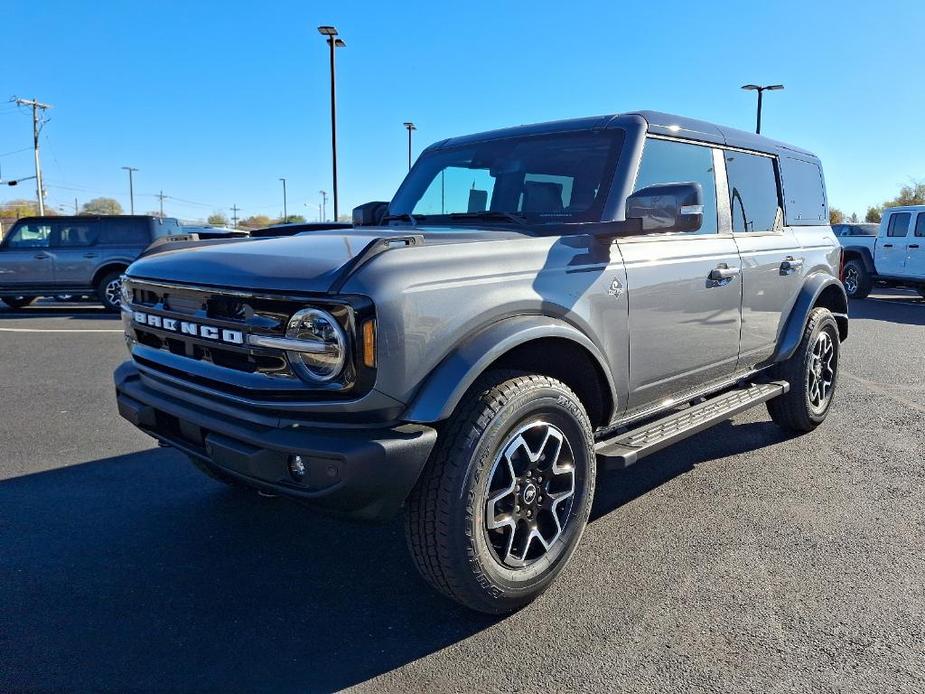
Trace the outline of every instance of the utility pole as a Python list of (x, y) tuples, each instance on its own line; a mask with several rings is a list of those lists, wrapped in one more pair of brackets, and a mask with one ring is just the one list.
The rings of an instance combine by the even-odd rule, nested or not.
[(75, 196), (74, 201), (74, 212), (75, 216), (78, 215), (79, 211), (78, 202), (78, 200)]
[(133, 181), (133, 173), (138, 171), (139, 169), (127, 166), (123, 166), (122, 169), (128, 171), (129, 178), (130, 198), (130, 214), (134, 216), (134, 204)]
[(238, 219), (237, 214), (240, 210), (235, 203), (230, 209), (232, 210), (233, 229), (237, 229)]
[(162, 189), (157, 196), (159, 198), (160, 212), (160, 217), (164, 219), (164, 213), (163, 202), (165, 198), (170, 197), (163, 194)]
[(319, 33), (327, 37), (326, 41), (330, 48), (330, 91), (331, 113), (332, 153), (333, 197), (334, 221), (337, 221), (339, 211), (338, 202), (337, 152), (336, 121), (335, 49), (345, 47), (345, 42), (337, 37), (338, 33), (334, 26), (318, 26)]
[(408, 133), (408, 168), (410, 172), (412, 164), (412, 131), (417, 129), (413, 122), (404, 122), (403, 125), (407, 129)]
[(41, 129), (39, 121), (39, 109), (43, 112), (44, 118), (44, 111), (52, 106), (39, 102), (35, 99), (29, 100), (26, 99), (14, 98), (16, 104), (22, 106), (27, 105), (32, 107), (33, 123), (34, 157), (37, 198), (39, 215), (44, 217), (44, 187), (41, 172), (39, 152), (39, 136)]
[(287, 200), (286, 178), (282, 177), (278, 179), (282, 182), (283, 196), (283, 224), (288, 223)]
[(326, 208), (327, 194), (325, 190), (318, 191), (322, 197), (322, 202), (320, 206), (320, 213), (321, 217), (319, 221), (326, 221)]

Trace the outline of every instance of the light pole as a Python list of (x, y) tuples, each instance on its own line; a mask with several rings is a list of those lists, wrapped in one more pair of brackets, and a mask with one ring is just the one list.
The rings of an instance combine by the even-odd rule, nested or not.
[(757, 114), (756, 133), (760, 135), (761, 129), (761, 124), (763, 93), (765, 91), (784, 90), (784, 85), (779, 84), (763, 86), (752, 84), (748, 84), (741, 87), (744, 90), (757, 91), (758, 95), (757, 106)]
[(283, 198), (283, 224), (288, 223), (287, 199), (286, 178), (282, 177), (278, 179), (282, 182)]
[(404, 122), (403, 125), (407, 129), (408, 133), (408, 167), (410, 171), (412, 164), (412, 131), (417, 129), (413, 122)]
[(330, 49), (330, 85), (332, 152), (333, 200), (334, 218), (336, 222), (339, 210), (338, 203), (337, 158), (336, 123), (336, 96), (335, 63), (335, 49), (345, 47), (345, 42), (337, 37), (338, 33), (335, 27), (326, 25), (318, 26), (319, 33), (325, 37)]
[(134, 215), (134, 205), (133, 182), (133, 173), (138, 171), (139, 169), (127, 166), (123, 166), (122, 169), (127, 171), (129, 177), (130, 199), (130, 214)]
[(326, 208), (327, 194), (325, 190), (318, 191), (322, 197), (322, 202), (320, 206), (320, 210), (321, 218), (319, 221), (326, 221)]

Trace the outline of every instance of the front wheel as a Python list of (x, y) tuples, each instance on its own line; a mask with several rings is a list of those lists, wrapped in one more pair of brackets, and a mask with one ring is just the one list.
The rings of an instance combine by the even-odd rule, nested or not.
[(17, 309), (22, 308), (30, 304), (35, 300), (36, 296), (17, 296), (13, 297), (3, 297), (2, 301), (7, 304), (10, 308)]
[(809, 432), (823, 422), (830, 408), (837, 382), (840, 341), (838, 327), (834, 317), (828, 309), (819, 307), (811, 312), (800, 344), (792, 356), (775, 367), (775, 376), (789, 381), (791, 391), (767, 402), (767, 408), (773, 421), (783, 428), (797, 432)]
[(409, 501), (406, 526), (409, 547), (421, 575), (440, 592), (474, 610), (495, 614), (511, 612), (530, 602), (546, 589), (571, 557), (586, 525), (594, 492), (595, 462), (591, 424), (580, 401), (566, 385), (546, 376), (496, 370), (477, 381), (445, 426), (423, 474)]
[(122, 272), (112, 272), (103, 277), (98, 285), (97, 290), (98, 298), (107, 310), (114, 312), (119, 312), (121, 303)]

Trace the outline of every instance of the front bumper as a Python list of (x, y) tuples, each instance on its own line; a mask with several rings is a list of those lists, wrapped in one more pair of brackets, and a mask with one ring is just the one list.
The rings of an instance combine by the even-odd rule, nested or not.
[[(149, 435), (259, 489), (304, 502), (323, 509), (362, 519), (386, 519), (397, 512), (414, 486), (436, 441), (436, 429), (410, 423), (388, 428), (363, 428), (289, 424), (281, 426), (268, 423), (267, 417), (249, 417), (247, 410), (241, 409), (231, 416), (226, 412), (208, 411), (151, 387), (144, 379), (132, 362), (125, 362), (114, 373), (118, 408), (121, 416)], [(289, 471), (290, 456), (301, 455), (307, 466), (304, 477), (295, 482)]]

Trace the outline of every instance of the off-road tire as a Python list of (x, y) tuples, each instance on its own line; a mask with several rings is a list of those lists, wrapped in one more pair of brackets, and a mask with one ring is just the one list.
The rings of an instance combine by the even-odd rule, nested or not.
[(1, 301), (11, 308), (16, 309), (22, 308), (32, 303), (37, 297), (33, 296), (19, 296), (15, 297), (5, 297), (0, 300)]
[[(811, 311), (799, 346), (790, 358), (776, 366), (772, 371), (772, 377), (786, 380), (790, 385), (790, 391), (767, 402), (767, 408), (772, 420), (784, 429), (801, 433), (809, 432), (822, 423), (830, 410), (837, 384), (838, 361), (840, 346), (838, 325), (833, 315), (828, 309), (820, 307)], [(834, 348), (835, 367), (828, 398), (821, 409), (812, 407), (810, 396), (810, 373), (813, 357), (813, 351), (823, 330), (827, 332)]]
[(254, 492), (254, 488), (239, 480), (223, 473), (220, 469), (206, 463), (197, 457), (191, 455), (187, 457), (193, 465), (204, 474), (213, 479), (224, 484), (237, 491), (243, 491)]
[[(853, 299), (864, 299), (869, 295), (873, 287), (873, 281), (864, 264), (859, 258), (853, 258), (845, 263), (843, 275), (847, 280), (850, 276), (849, 273), (855, 273), (856, 282), (847, 281), (844, 283), (847, 296)], [(848, 290), (850, 286), (853, 290)]]
[(119, 312), (120, 308), (121, 298), (113, 301), (111, 285), (118, 282), (121, 287), (121, 277), (123, 273), (120, 271), (107, 273), (100, 281), (97, 286), (97, 296), (99, 300), (103, 305), (105, 309), (111, 312)]
[[(567, 563), (579, 541), (589, 515), (595, 484), (595, 460), (591, 425), (581, 401), (566, 385), (550, 377), (508, 370), (489, 372), (476, 382), (441, 429), (437, 443), (425, 469), (408, 502), (405, 531), (411, 553), (421, 575), (442, 594), (472, 609), (494, 615), (518, 610), (544, 591)], [(512, 568), (503, 563), (493, 548), (486, 525), (486, 496), (502, 453), (520, 429), (552, 423), (568, 443), (573, 460), (575, 496), (555, 539), (542, 557), (525, 566)], [(540, 499), (550, 498), (548, 483), (545, 491), (541, 489)]]

